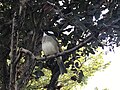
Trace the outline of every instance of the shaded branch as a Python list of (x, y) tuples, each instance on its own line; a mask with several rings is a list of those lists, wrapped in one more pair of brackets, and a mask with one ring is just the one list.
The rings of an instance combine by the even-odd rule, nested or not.
[[(15, 50), (15, 46), (14, 42), (15, 42), (14, 34), (12, 34), (11, 37), (11, 44), (10, 48), (11, 50), (9, 55), (10, 55), (11, 62), (10, 69), (10, 77), (9, 86), (9, 90), (15, 90), (15, 77), (16, 69), (14, 67), (15, 65), (13, 63), (15, 59), (15, 53), (16, 55)], [(12, 32), (10, 33), (14, 33), (15, 29), (14, 31), (15, 27), (15, 19), (16, 13), (14, 13), (14, 16), (12, 20)]]
[[(20, 52), (30, 55), (32, 59), (42, 60), (47, 59), (49, 59), (61, 56), (72, 52), (77, 50), (82, 47), (87, 43), (91, 41), (94, 37), (94, 35), (90, 35), (90, 37), (89, 35), (85, 41), (84, 39), (84, 41), (73, 48), (62, 52), (58, 53), (54, 55), (51, 55), (46, 57), (42, 57), (38, 59), (36, 58), (34, 54), (30, 51), (26, 49), (22, 48), (20, 48)], [(38, 62), (39, 62), (39, 61), (38, 60)]]
[(23, 53), (27, 54), (32, 57), (30, 58), (34, 60), (35, 59), (36, 59), (33, 53), (30, 51), (26, 49), (22, 48), (20, 48), (20, 52)]
[(22, 55), (23, 54), (19, 51), (18, 50), (18, 54), (13, 64), (16, 65), (17, 65), (20, 60), (20, 59)]
[[(48, 59), (57, 57), (70, 53), (75, 51), (82, 47), (87, 43), (91, 41), (94, 37), (94, 35), (90, 35), (90, 37), (89, 35), (85, 41), (84, 39), (84, 41), (73, 48), (62, 52), (58, 53), (54, 55), (51, 55), (46, 57), (42, 57), (39, 59), (38, 60), (43, 60), (47, 58)], [(39, 62), (40, 61), (38, 61), (38, 62)]]
[[(55, 55), (51, 55), (46, 57), (42, 57), (39, 59), (36, 58), (34, 54), (30, 51), (26, 49), (22, 48), (20, 48), (20, 52), (23, 53), (24, 53), (30, 56), (31, 59), (30, 64), (31, 62), (30, 66), (26, 67), (26, 68), (20, 80), (19, 81), (18, 87), (19, 85), (18, 89), (19, 90), (19, 88), (20, 88), (28, 82), (26, 81), (28, 81), (32, 71), (34, 68), (36, 64), (36, 62), (41, 62), (41, 60), (45, 60), (46, 58), (49, 59), (61, 56), (72, 52), (77, 50), (82, 47), (87, 43), (91, 41), (94, 37), (94, 35), (90, 35), (90, 36), (85, 39), (87, 40), (85, 40), (81, 43), (73, 48), (65, 51), (57, 54)], [(59, 76), (59, 72), (57, 72), (59, 71), (55, 72), (51, 79), (50, 83), (48, 87), (48, 90), (50, 90), (50, 88), (54, 88), (51, 86), (56, 84), (52, 82), (56, 82)], [(36, 59), (39, 61), (34, 60)]]
[[(34, 67), (36, 63), (35, 57), (33, 53), (30, 51), (26, 49), (22, 48), (20, 48), (19, 51), (20, 53), (24, 53), (28, 56), (26, 60), (27, 62), (23, 72), (20, 79), (18, 79), (19, 84), (18, 82), (17, 86), (17, 90), (21, 90), (21, 88), (25, 86), (28, 82), (33, 71)], [(18, 62), (17, 60), (16, 62)]]
[(107, 24), (103, 23), (104, 27), (108, 28), (113, 26), (115, 24), (119, 22), (120, 20), (120, 18), (116, 18), (118, 19), (112, 21), (111, 23)]
[(58, 79), (60, 72), (59, 71), (57, 72), (53, 75), (52, 73), (52, 75), (49, 86), (48, 86), (47, 90), (55, 90), (56, 84), (55, 86), (57, 79), (58, 81)]

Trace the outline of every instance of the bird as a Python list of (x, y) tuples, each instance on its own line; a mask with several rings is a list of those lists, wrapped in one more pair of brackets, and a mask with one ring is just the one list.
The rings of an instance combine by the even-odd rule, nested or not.
[[(48, 35), (44, 32), (43, 34), (42, 41), (42, 51), (43, 51), (45, 56), (52, 55), (60, 52), (60, 49), (59, 44), (56, 38), (52, 36)], [(66, 73), (66, 68), (62, 60), (62, 56), (60, 56), (56, 58), (57, 63), (59, 67), (60, 74), (62, 74)]]

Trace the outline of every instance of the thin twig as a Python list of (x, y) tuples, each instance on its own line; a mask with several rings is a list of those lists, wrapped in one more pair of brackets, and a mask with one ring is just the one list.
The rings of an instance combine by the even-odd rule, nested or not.
[[(9, 90), (14, 90), (16, 88), (14, 87), (15, 81), (15, 70), (13, 62), (14, 62), (14, 56), (15, 58), (14, 53), (14, 34), (12, 34), (11, 37), (11, 43), (10, 50), (11, 48), (10, 57), (11, 61), (10, 72), (10, 79), (9, 86)], [(14, 31), (15, 23), (15, 19), (16, 13), (14, 13), (14, 16), (12, 22), (12, 33), (14, 33), (15, 29)]]

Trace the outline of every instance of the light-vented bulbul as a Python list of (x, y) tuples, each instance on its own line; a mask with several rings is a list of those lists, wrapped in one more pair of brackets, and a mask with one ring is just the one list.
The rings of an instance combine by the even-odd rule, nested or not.
[[(52, 36), (48, 35), (44, 32), (42, 40), (42, 49), (44, 53), (46, 56), (55, 54), (60, 52), (60, 47), (58, 42), (57, 39)], [(66, 71), (65, 65), (64, 64), (62, 60), (62, 56), (55, 58), (59, 67), (60, 73), (60, 74), (64, 74)]]

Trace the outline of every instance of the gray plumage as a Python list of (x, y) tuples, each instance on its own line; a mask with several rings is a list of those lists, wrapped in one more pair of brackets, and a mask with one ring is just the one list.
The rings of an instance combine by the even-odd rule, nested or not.
[[(42, 42), (42, 49), (45, 55), (47, 56), (48, 55), (52, 55), (56, 53), (59, 53), (60, 52), (60, 48), (57, 40), (51, 36), (48, 35), (44, 33), (43, 35)], [(62, 74), (66, 72), (66, 69), (62, 60), (62, 57), (61, 56), (56, 58), (58, 66), (59, 66), (60, 72)]]

